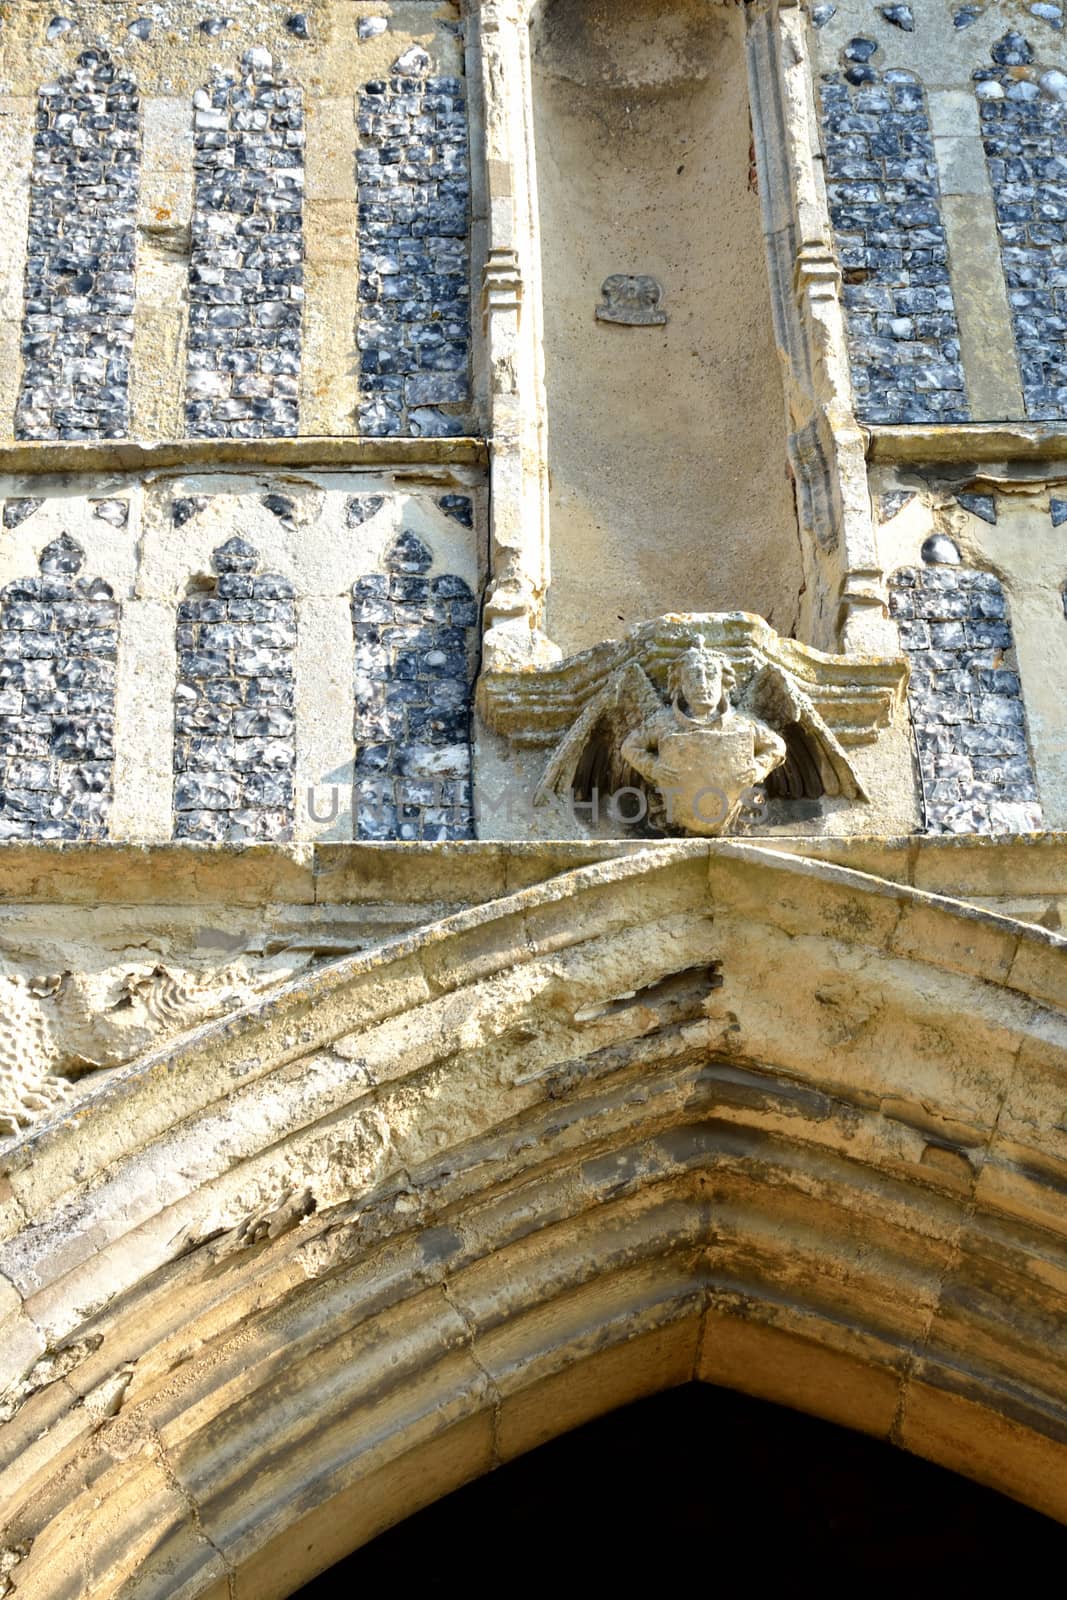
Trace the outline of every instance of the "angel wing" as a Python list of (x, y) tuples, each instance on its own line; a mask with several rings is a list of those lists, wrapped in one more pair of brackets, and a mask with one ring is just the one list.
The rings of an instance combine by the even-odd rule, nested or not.
[(612, 675), (602, 689), (588, 703), (547, 765), (535, 796), (535, 802), (546, 800), (551, 793), (572, 793), (577, 800), (590, 799), (595, 789), (604, 797), (627, 787), (647, 791), (647, 783), (620, 754), (626, 737), (648, 719), (663, 714), (663, 704), (642, 667), (633, 660)]
[(766, 661), (746, 686), (741, 703), (744, 710), (768, 723), (778, 731), (788, 747), (786, 761), (767, 779), (765, 787), (768, 798), (795, 799), (817, 799), (824, 796), (863, 800), (867, 799), (845, 752), (809, 698), (782, 669)]

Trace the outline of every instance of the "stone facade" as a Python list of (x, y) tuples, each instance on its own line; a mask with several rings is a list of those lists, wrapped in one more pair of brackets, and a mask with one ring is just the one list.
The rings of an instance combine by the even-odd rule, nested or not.
[(355, 707), (357, 837), (362, 839), (431, 840), (473, 838), (470, 731), (472, 678), (471, 635), (478, 622), (478, 604), (463, 578), (447, 573), (429, 577), (434, 555), (418, 537), (406, 531), (385, 556), (386, 573), (360, 578), (352, 588), (352, 611), (356, 650)]
[(360, 310), (358, 336), (363, 403), (359, 429), (370, 436), (441, 434), (463, 431), (457, 409), (470, 402), (469, 216), (470, 192), (466, 107), (462, 81), (454, 77), (428, 76), (432, 64), (426, 52), (415, 48), (398, 58), (389, 77), (366, 84), (360, 98), (358, 124), (361, 142), (357, 158), (359, 181)]
[(275, 76), (269, 52), (257, 50), (244, 57), (241, 75), (225, 75), (195, 96), (195, 190), (189, 284), (190, 303), (186, 415), (190, 437), (252, 437), (297, 434), (303, 298), (304, 115), (301, 89)]
[(69, 440), (123, 437), (129, 430), (129, 384), (134, 325), (135, 218), (138, 198), (141, 129), (137, 86), (102, 49), (82, 52), (75, 71), (43, 86), (37, 98), (22, 339), (23, 377), (14, 429), (19, 438)]
[[(1067, 438), (1059, 408), (1059, 153), (1050, 145), (1067, 0), (719, 4), (693, 0), (315, 0), (300, 11), (259, 1), (43, 4), (0, 4), (0, 1202), (0, 1594), (36, 1600), (285, 1600), (408, 1512), (603, 1411), (693, 1379), (742, 1389), (862, 1430), (1067, 1522), (1067, 1245), (1063, 1087), (1067, 1074)], [(16, 438), (27, 294), (68, 179), (80, 270), (25, 382), (66, 383), (68, 316), (132, 338), (122, 414), (109, 386), (57, 437)], [(102, 75), (84, 126), (73, 79), (106, 63), (136, 86), (139, 172), (109, 228), (74, 176), (112, 132)], [(98, 297), (124, 290), (89, 260), (133, 226), (133, 332)], [(45, 146), (51, 208), (29, 194)]]
[(258, 553), (247, 542), (234, 537), (214, 553), (213, 564), (218, 577), (212, 593), (193, 595), (178, 607), (179, 672), (175, 710), (175, 834), (176, 838), (224, 841), (290, 838), (293, 824), (294, 715), (293, 652), (296, 641), (296, 619), (292, 583), (276, 574), (259, 575)]
[(846, 46), (844, 72), (824, 74), (820, 86), (828, 200), (844, 279), (842, 297), (846, 309), (857, 416), (870, 423), (960, 422), (968, 420), (958, 327), (949, 275), (947, 243), (940, 213), (940, 190), (924, 90), (914, 73), (898, 69), (879, 74), (870, 63), (877, 46), (874, 40), (856, 37)]
[(66, 535), (45, 546), (39, 561), (40, 575), (7, 583), (0, 594), (0, 840), (36, 839), (57, 841), (106, 838), (114, 751), (114, 702), (119, 608), (108, 583), (79, 576), (86, 556), (80, 546)]

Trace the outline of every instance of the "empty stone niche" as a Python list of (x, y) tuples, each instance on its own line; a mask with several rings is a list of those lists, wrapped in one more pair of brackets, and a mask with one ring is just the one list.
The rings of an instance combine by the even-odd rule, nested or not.
[[(753, 610), (766, 616), (784, 633), (792, 626), (801, 579), (794, 509), (786, 473), (782, 387), (775, 347), (757, 193), (750, 179), (750, 126), (742, 9), (689, 0), (543, 0), (531, 16), (534, 118), (543, 284), (553, 585), (549, 595), (548, 631), (568, 652), (622, 631), (622, 626), (671, 610)], [(614, 322), (596, 314), (605, 281), (617, 275), (657, 280), (661, 298), (641, 284), (622, 299), (659, 315)]]

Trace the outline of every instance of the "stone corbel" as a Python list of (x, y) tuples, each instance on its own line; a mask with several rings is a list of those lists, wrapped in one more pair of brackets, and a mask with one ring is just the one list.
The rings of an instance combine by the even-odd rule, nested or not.
[[(874, 742), (893, 720), (908, 678), (903, 658), (827, 654), (779, 635), (759, 616), (735, 613), (668, 615), (639, 625), (623, 637), (534, 670), (517, 661), (510, 671), (493, 668), (482, 673), (477, 694), (483, 719), (518, 748), (550, 751), (538, 791), (541, 800), (580, 798), (639, 787), (647, 793), (647, 813), (661, 831), (715, 834), (742, 826), (746, 800), (756, 791), (782, 801), (833, 799), (862, 802), (866, 797), (848, 751)], [(708, 814), (708, 795), (716, 796), (715, 814)]]

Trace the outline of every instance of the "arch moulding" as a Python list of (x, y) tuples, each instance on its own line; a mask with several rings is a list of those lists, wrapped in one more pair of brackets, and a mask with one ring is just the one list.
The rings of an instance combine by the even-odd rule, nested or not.
[(590, 1417), (635, 1397), (695, 1378), (729, 1384), (880, 1436), (1067, 1520), (1063, 1085), (1067, 1063), (1065, 941), (1039, 929), (858, 872), (745, 843), (691, 842), (582, 867), (328, 966), (116, 1073), (8, 1150), (0, 1171), (0, 1346), (8, 1420), (1, 1437), (2, 1573), (22, 1600), (93, 1594), (95, 1600), (280, 1600), (321, 1569), (429, 1500)]

